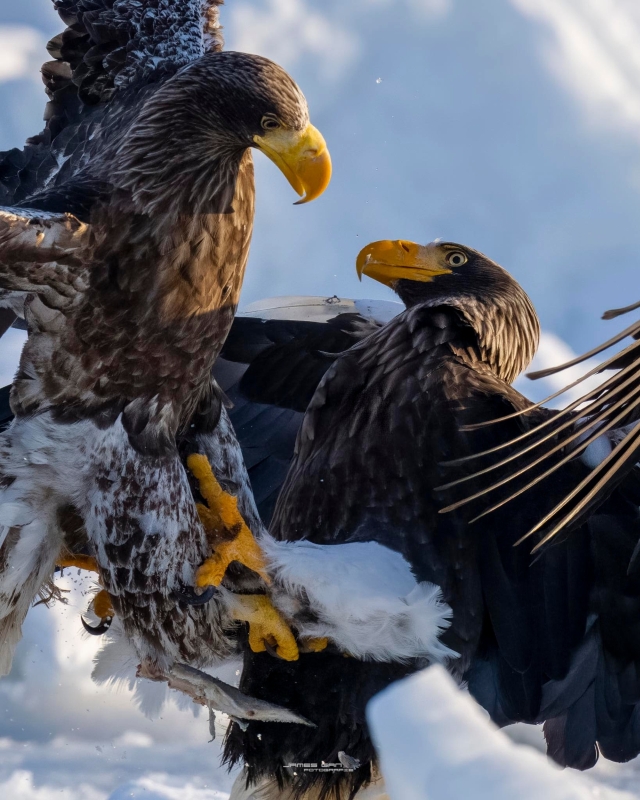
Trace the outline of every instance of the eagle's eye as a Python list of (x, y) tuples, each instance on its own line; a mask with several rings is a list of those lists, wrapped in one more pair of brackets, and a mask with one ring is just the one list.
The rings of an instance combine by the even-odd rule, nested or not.
[(445, 259), (447, 264), (454, 267), (458, 267), (466, 263), (468, 260), (467, 256), (461, 251), (455, 251), (448, 254)]
[(274, 116), (270, 115), (264, 115), (261, 121), (261, 127), (267, 131), (276, 129), (280, 127), (280, 123), (278, 119)]

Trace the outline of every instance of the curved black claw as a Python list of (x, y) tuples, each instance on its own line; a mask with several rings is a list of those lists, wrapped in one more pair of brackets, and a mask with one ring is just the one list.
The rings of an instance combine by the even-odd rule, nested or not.
[(214, 586), (209, 586), (201, 594), (197, 594), (192, 587), (184, 587), (182, 590), (174, 591), (174, 595), (178, 601), (188, 605), (196, 606), (205, 604), (209, 602), (217, 592), (217, 588)]
[(89, 634), (98, 636), (106, 633), (109, 629), (112, 623), (112, 617), (106, 617), (100, 621), (102, 622), (96, 626), (91, 626), (81, 615), (81, 621), (84, 628)]
[(278, 653), (276, 647), (270, 644), (267, 639), (263, 639), (264, 646), (267, 653), (273, 657), (281, 660), (285, 660)]

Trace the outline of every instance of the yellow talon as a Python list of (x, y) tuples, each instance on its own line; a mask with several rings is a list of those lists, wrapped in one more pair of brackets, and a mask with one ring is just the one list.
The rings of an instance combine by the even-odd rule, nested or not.
[(212, 585), (218, 586), (222, 581), (229, 564), (234, 561), (238, 561), (261, 576), (267, 584), (271, 582), (266, 569), (266, 565), (262, 551), (239, 511), (236, 498), (223, 490), (214, 475), (208, 460), (204, 455), (192, 454), (187, 459), (187, 466), (198, 481), (200, 492), (207, 502), (209, 507), (197, 503), (197, 509), (202, 523), (208, 533), (219, 534), (225, 530), (236, 534), (231, 541), (222, 541), (215, 544), (215, 551), (199, 568), (196, 574), (196, 586), (201, 587)]
[(296, 661), (300, 654), (293, 634), (283, 618), (266, 595), (234, 595), (235, 602), (230, 610), (234, 619), (249, 622), (249, 646), (253, 652), (262, 652), (266, 650), (265, 640), (275, 646), (276, 654), (287, 661)]
[(67, 567), (76, 567), (88, 571), (99, 572), (96, 559), (94, 557), (81, 554), (71, 554), (64, 556), (59, 556), (56, 562), (57, 566), (62, 568)]
[(329, 639), (325, 637), (314, 637), (303, 640), (304, 647), (306, 651), (313, 652), (320, 652), (327, 648), (329, 643)]
[(267, 584), (271, 582), (267, 573), (262, 553), (255, 539), (244, 523), (244, 527), (232, 541), (219, 543), (216, 547), (215, 551), (198, 569), (196, 575), (196, 586), (201, 587), (212, 585), (218, 586), (222, 581), (229, 565), (232, 561), (237, 561), (243, 564), (260, 575)]
[[(215, 551), (197, 570), (195, 583), (199, 587), (221, 584), (230, 562), (238, 561), (261, 576), (267, 584), (271, 583), (262, 551), (239, 511), (236, 498), (223, 490), (213, 473), (208, 459), (200, 454), (191, 454), (187, 459), (187, 465), (199, 484), (199, 490), (208, 505), (196, 504), (200, 519), (208, 534), (212, 535)], [(288, 661), (298, 660), (299, 654), (298, 647), (293, 634), (285, 621), (266, 595), (235, 595), (231, 613), (234, 619), (249, 622), (249, 645), (253, 652), (265, 652), (267, 641), (280, 657)], [(226, 531), (236, 535), (229, 541), (214, 541)]]
[(115, 616), (115, 612), (112, 605), (110, 596), (106, 590), (103, 589), (97, 593), (93, 601), (93, 611), (95, 615), (102, 619)]
[[(77, 567), (77, 568), (98, 573), (99, 571), (96, 558), (82, 554), (70, 554), (58, 557), (56, 562), (58, 567)], [(95, 596), (93, 600), (93, 612), (103, 620), (108, 617), (113, 618), (115, 615), (110, 596), (106, 590), (102, 589)]]

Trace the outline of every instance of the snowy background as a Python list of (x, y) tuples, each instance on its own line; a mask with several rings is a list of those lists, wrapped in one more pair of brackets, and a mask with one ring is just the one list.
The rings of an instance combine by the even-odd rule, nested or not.
[[(530, 293), (546, 330), (537, 366), (554, 364), (612, 334), (626, 322), (600, 322), (601, 311), (637, 300), (637, 267), (640, 244), (640, 5), (634, 0), (229, 0), (222, 12), (228, 47), (272, 56), (295, 76), (308, 97), (313, 120), (328, 140), (334, 163), (334, 178), (326, 195), (308, 206), (294, 207), (291, 189), (270, 161), (256, 157), (258, 198), (256, 228), (242, 303), (280, 294), (363, 296), (391, 299), (391, 293), (375, 282), (358, 285), (353, 262), (360, 247), (374, 239), (399, 237), (425, 242), (440, 236), (479, 248), (512, 272)], [(78, 617), (87, 601), (77, 589), (67, 606), (32, 611), (13, 674), (0, 687), (0, 796), (16, 800), (223, 800), (232, 780), (218, 767), (219, 745), (208, 743), (207, 722), (171, 705), (157, 722), (147, 721), (134, 707), (128, 692), (96, 688), (88, 678), (95, 641), (83, 634)], [(49, 0), (21, 0), (0, 6), (0, 150), (17, 145), (40, 129), (44, 98), (38, 68), (46, 58), (45, 41), (62, 29)], [(590, 777), (640, 795), (640, 768), (600, 763)], [(12, 330), (0, 343), (0, 386), (10, 381), (23, 334)], [(584, 784), (558, 783), (558, 797), (586, 797)], [(482, 731), (510, 763), (519, 763), (495, 732)], [(512, 735), (540, 746), (539, 731), (519, 729)], [(537, 399), (545, 390), (524, 380), (520, 388)], [(604, 786), (589, 784), (589, 794), (613, 797)], [(428, 800), (444, 798), (433, 789)]]

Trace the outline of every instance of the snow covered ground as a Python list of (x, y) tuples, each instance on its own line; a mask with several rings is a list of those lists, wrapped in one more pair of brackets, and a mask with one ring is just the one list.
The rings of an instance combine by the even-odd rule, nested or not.
[[(96, 687), (89, 678), (93, 656), (100, 643), (82, 631), (79, 616), (86, 606), (91, 581), (72, 570), (58, 583), (69, 591), (67, 605), (39, 606), (31, 611), (12, 675), (0, 683), (0, 797), (9, 800), (226, 800), (234, 777), (220, 765), (220, 743), (225, 721), (219, 719), (217, 740), (211, 744), (205, 714), (194, 715), (191, 708), (179, 708), (173, 700), (164, 708), (158, 720), (150, 721), (136, 707), (127, 687)], [(493, 727), (486, 715), (467, 695), (459, 691), (441, 668), (433, 668), (395, 685), (373, 701), (370, 716), (392, 800), (579, 800), (629, 800), (640, 797), (640, 759), (623, 766), (602, 761), (587, 775), (555, 768), (542, 753), (543, 743), (540, 729), (519, 725), (502, 733)], [(233, 679), (235, 664), (224, 678)]]
[(588, 776), (569, 770), (562, 771), (529, 746), (514, 743), (488, 720), (488, 716), (468, 695), (459, 690), (443, 668), (436, 666), (397, 683), (377, 696), (369, 705), (368, 717), (379, 752), (388, 790), (392, 800), (451, 800), (455, 798), (472, 798), (476, 800), (581, 800), (631, 800), (638, 795), (608, 787), (602, 782), (607, 772), (594, 771)]
[[(136, 707), (128, 687), (97, 687), (91, 680), (92, 658), (100, 645), (99, 637), (90, 637), (81, 629), (80, 614), (88, 604), (87, 592), (95, 587), (90, 578), (80, 576), (78, 570), (68, 570), (58, 585), (69, 591), (67, 604), (57, 603), (50, 608), (39, 605), (30, 612), (11, 676), (0, 681), (0, 797), (9, 800), (120, 800), (131, 798), (150, 800), (224, 800), (234, 779), (220, 765), (220, 743), (225, 720), (219, 720), (217, 740), (209, 744), (208, 719), (191, 704), (181, 710), (172, 699), (155, 722), (146, 718)], [(233, 680), (238, 665), (232, 665), (224, 677)]]

